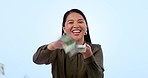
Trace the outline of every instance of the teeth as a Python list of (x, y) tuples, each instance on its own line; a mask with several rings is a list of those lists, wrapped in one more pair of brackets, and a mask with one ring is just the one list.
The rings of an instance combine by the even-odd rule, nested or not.
[(75, 30), (72, 32), (77, 33), (81, 32), (79, 31), (81, 30)]

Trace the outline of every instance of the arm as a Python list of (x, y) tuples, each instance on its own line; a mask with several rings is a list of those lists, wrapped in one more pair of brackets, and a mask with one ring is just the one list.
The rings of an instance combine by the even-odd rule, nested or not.
[(104, 74), (103, 71), (104, 73), (103, 62), (103, 57), (102, 50), (100, 45), (95, 45), (93, 46), (92, 47), (93, 55), (92, 55), (89, 57), (85, 59), (84, 58), (84, 62), (85, 62), (88, 75), (88, 78), (103, 78)]
[(40, 47), (39, 47), (37, 51), (33, 56), (33, 62), (37, 64), (49, 64), (50, 63), (55, 59), (57, 52), (56, 50), (50, 50), (46, 47), (49, 45), (44, 45)]
[(38, 48), (37, 52), (34, 54), (33, 58), (33, 62), (37, 64), (49, 64), (55, 60), (56, 58), (57, 53), (62, 47), (62, 43), (59, 41), (55, 41), (47, 45), (44, 45)]

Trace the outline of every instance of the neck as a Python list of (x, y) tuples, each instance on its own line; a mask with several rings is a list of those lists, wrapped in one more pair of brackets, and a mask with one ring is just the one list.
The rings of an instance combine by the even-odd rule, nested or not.
[(84, 44), (84, 37), (83, 39), (77, 40), (76, 41), (77, 44), (82, 45)]

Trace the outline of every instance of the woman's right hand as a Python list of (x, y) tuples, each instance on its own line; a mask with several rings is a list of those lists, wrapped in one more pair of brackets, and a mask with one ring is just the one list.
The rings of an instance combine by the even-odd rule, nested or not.
[(62, 49), (63, 47), (63, 43), (59, 40), (52, 42), (48, 44), (47, 48), (50, 50)]

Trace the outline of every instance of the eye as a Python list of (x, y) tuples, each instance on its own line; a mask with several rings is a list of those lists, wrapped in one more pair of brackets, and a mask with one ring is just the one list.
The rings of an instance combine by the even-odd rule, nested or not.
[(68, 24), (73, 24), (75, 22), (73, 21), (68, 21)]
[(85, 23), (83, 22), (85, 21), (82, 20), (78, 21), (78, 23)]
[(67, 23), (69, 24), (73, 24), (73, 22), (71, 21), (69, 22)]

